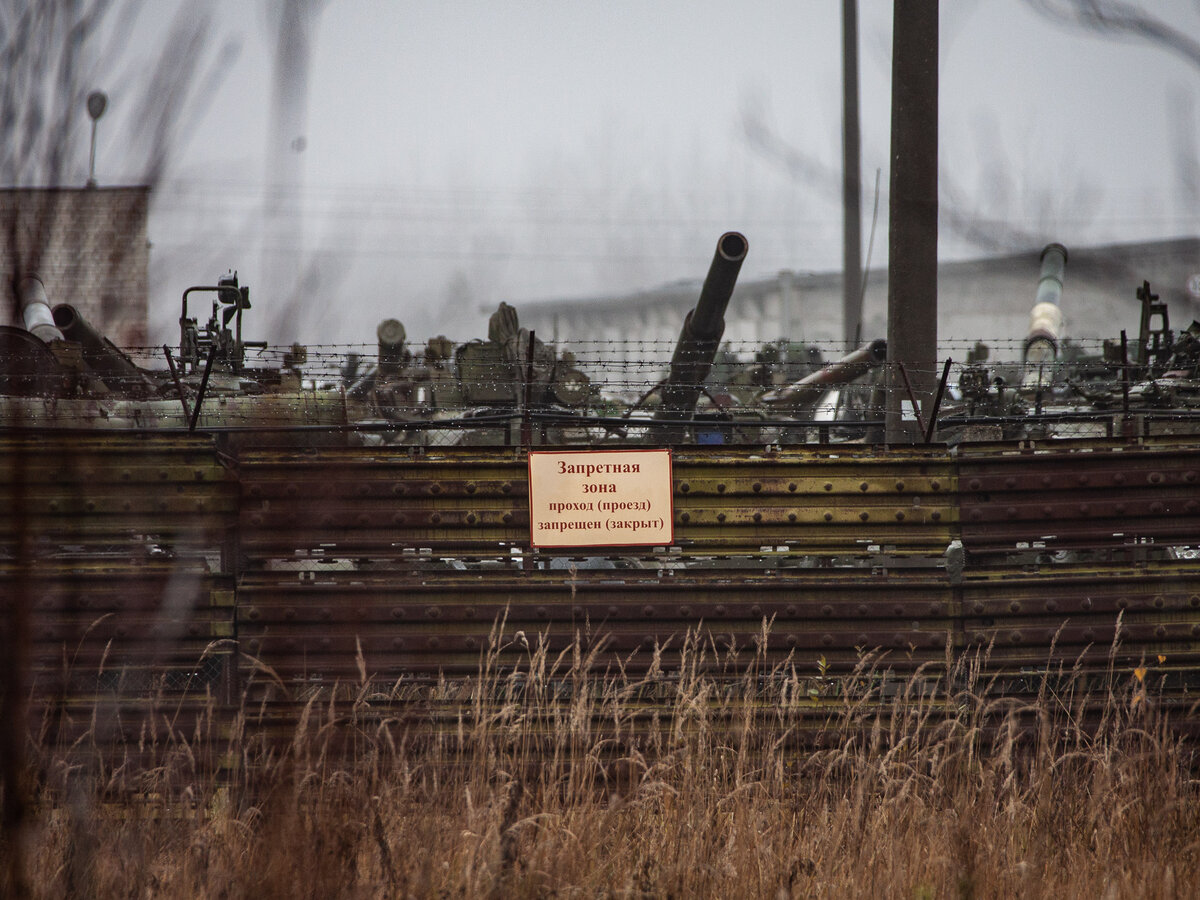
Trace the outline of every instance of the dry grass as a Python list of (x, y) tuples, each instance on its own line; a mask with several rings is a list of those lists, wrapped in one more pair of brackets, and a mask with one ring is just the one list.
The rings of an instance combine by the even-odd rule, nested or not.
[[(42, 751), (34, 817), (22, 836), (31, 895), (113, 897), (844, 897), (1191, 897), (1200, 893), (1200, 800), (1192, 748), (1155, 704), (1151, 673), (1109, 671), (1098, 678), (1067, 672), (1045, 679), (1037, 696), (1014, 700), (980, 675), (980, 658), (950, 660), (941, 674), (921, 673), (897, 685), (881, 677), (883, 660), (866, 659), (852, 678), (831, 679), (815, 664), (765, 668), (752, 649), (733, 660), (690, 638), (682, 670), (636, 679), (596, 671), (596, 658), (578, 650), (554, 660), (534, 640), (528, 650), (499, 624), (477, 680), (426, 690), (418, 729), (394, 720), (405, 685), (380, 693), (361, 661), (362, 683), (310, 697), (291, 739), (270, 743), (256, 737), (259, 708), (248, 701), (236, 724), (229, 763), (219, 778), (206, 775), (188, 746), (163, 746), (154, 766), (100, 766), (86, 742)], [(500, 666), (515, 647), (523, 652), (520, 667)]]

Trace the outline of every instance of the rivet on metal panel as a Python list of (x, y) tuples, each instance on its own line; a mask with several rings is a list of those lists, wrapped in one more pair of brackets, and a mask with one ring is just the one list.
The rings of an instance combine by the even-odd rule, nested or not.
[(1196, 594), (1191, 594), (1188, 599), (1189, 606), (1193, 608), (1200, 608), (1200, 595)]
[(505, 512), (501, 518), (503, 523), (507, 524), (511, 523), (513, 519), (513, 515), (509, 512)]
[(536, 608), (535, 613), (538, 618), (543, 619), (547, 619), (549, 614), (547, 606), (541, 605)]
[(295, 608), (290, 607), (285, 609), (283, 614), (285, 620), (294, 620), (297, 614)]
[(357, 515), (355, 520), (357, 525), (365, 527), (371, 525), (371, 517), (365, 513), (361, 513)]
[(797, 635), (789, 633), (785, 637), (785, 642), (788, 647), (795, 647), (798, 643), (798, 639)]
[(726, 485), (723, 483), (717, 483), (717, 489), (718, 493), (723, 493), (726, 489)]
[(1197, 479), (1197, 472), (1193, 470), (1188, 470), (1190, 471), (1185, 472), (1183, 476), (1184, 481), (1188, 483), (1194, 483)]
[(169, 479), (169, 471), (165, 469), (159, 470), (159, 476), (160, 480), (164, 480), (164, 481)]
[(974, 613), (978, 614), (982, 614), (985, 609), (985, 604), (977, 600), (973, 605), (972, 609)]
[(982, 481), (978, 478), (972, 478), (968, 484), (969, 489), (975, 491), (980, 490), (982, 486)]
[(1150, 504), (1149, 509), (1150, 513), (1157, 515), (1162, 514), (1165, 508), (1163, 502), (1156, 501)]
[(247, 611), (247, 617), (252, 621), (257, 621), (261, 616), (260, 610), (256, 607), (250, 607)]
[(402, 482), (394, 482), (391, 488), (392, 495), (402, 495), (407, 492), (406, 485)]
[(691, 517), (689, 513), (685, 511), (681, 513), (680, 519), (682, 523), (687, 523), (691, 521)]
[(898, 480), (895, 484), (896, 491), (901, 492), (905, 490), (905, 484), (902, 480)]
[(390, 642), (390, 644), (393, 650), (400, 650), (404, 648), (405, 642), (403, 638), (399, 637), (393, 637)]
[(1155, 595), (1152, 601), (1153, 605), (1156, 609), (1163, 609), (1165, 605), (1165, 600), (1164, 596), (1160, 594), (1161, 595)]
[(933, 616), (937, 616), (941, 614), (942, 610), (940, 604), (936, 602), (931, 602), (928, 607), (929, 615)]
[(1087, 503), (1081, 503), (1078, 508), (1081, 515), (1086, 517), (1090, 515), (1090, 505)]
[(895, 514), (895, 518), (899, 521), (904, 521), (906, 517), (904, 511), (898, 510)]
[(1125, 473), (1118, 472), (1113, 475), (1112, 481), (1116, 484), (1120, 485), (1125, 483), (1126, 479)]
[(930, 487), (932, 491), (940, 491), (941, 487), (940, 481), (936, 480), (930, 481)]
[(1124, 514), (1127, 508), (1125, 503), (1119, 503), (1114, 504), (1114, 512), (1120, 515)]
[(828, 492), (833, 491), (833, 485), (831, 482), (827, 482), (823, 485), (823, 489)]
[(404, 525), (406, 522), (406, 517), (404, 513), (400, 512), (395, 512), (391, 517), (391, 523), (394, 525)]
[(252, 639), (248, 642), (248, 646), (251, 651), (256, 652), (261, 648), (261, 641), (258, 639)]
[(983, 516), (982, 510), (978, 509), (971, 509), (969, 516), (972, 521), (978, 521), (982, 520)]
[(512, 490), (512, 484), (509, 482), (505, 482), (501, 484), (501, 492), (508, 495)]
[(1023, 636), (1021, 632), (1016, 630), (1014, 630), (1009, 633), (1008, 638), (1011, 643), (1016, 644), (1021, 642)]
[(868, 511), (864, 511), (859, 514), (860, 520), (864, 521), (868, 521), (870, 517)]
[(679, 485), (679, 489), (681, 493), (688, 493), (690, 490), (690, 484), (687, 482), (681, 482)]
[(651, 605), (648, 604), (642, 607), (642, 615), (648, 618), (653, 617), (655, 613), (655, 608)]
[(689, 605), (681, 605), (678, 609), (678, 614), (682, 617), (687, 618), (691, 617), (692, 613), (692, 609)]
[(288, 496), (297, 496), (299, 493), (299, 488), (297, 484), (293, 483), (288, 483), (285, 487), (285, 494)]
[(826, 511), (823, 515), (823, 520), (830, 523), (833, 519), (833, 515), (831, 511)]
[(1192, 636), (1200, 636), (1200, 623), (1196, 623), (1191, 626), (1191, 632)]
[(473, 606), (469, 606), (464, 609), (464, 617), (468, 619), (475, 619), (477, 616), (477, 609)]
[(618, 606), (614, 605), (609, 605), (608, 610), (608, 615), (610, 618), (614, 618), (618, 616), (620, 611)]
[(468, 482), (465, 487), (467, 494), (473, 494), (476, 492), (477, 488), (476, 484), (473, 482)]
[(321, 523), (323, 527), (332, 527), (335, 521), (334, 516), (330, 514), (327, 514), (321, 517)]
[(1167, 635), (1167, 630), (1165, 626), (1161, 624), (1156, 627), (1155, 632), (1156, 637), (1160, 638), (1165, 638)]
[(159, 510), (163, 512), (167, 511), (168, 507), (168, 503), (164, 500), (160, 500), (157, 506)]
[(465, 648), (472, 651), (477, 650), (479, 646), (479, 642), (477, 638), (473, 636), (467, 636), (464, 640), (464, 644)]
[(798, 486), (796, 482), (790, 482), (788, 485), (788, 492), (794, 492), (797, 490)]
[(392, 607), (391, 614), (392, 618), (398, 620), (404, 618), (406, 613), (404, 607)]
[(254, 497), (261, 497), (262, 490), (260, 485), (255, 484), (249, 486), (248, 491), (249, 496)]
[(716, 518), (720, 522), (724, 522), (726, 519), (726, 514), (723, 512), (719, 512)]
[(1058, 609), (1058, 605), (1056, 601), (1052, 599), (1045, 601), (1044, 607), (1047, 612), (1053, 613)]
[(1153, 472), (1149, 474), (1148, 479), (1149, 483), (1154, 484), (1160, 484), (1164, 479), (1162, 473), (1158, 472)]
[(1128, 599), (1124, 597), (1121, 597), (1116, 600), (1116, 606), (1118, 609), (1123, 611), (1128, 609), (1130, 607), (1130, 603)]
[(654, 648), (656, 641), (654, 635), (650, 634), (644, 634), (642, 640), (642, 645), (647, 648)]
[(1005, 478), (1004, 484), (1006, 488), (1011, 489), (1016, 487), (1017, 482), (1015, 478), (1011, 476)]
[(762, 516), (761, 512), (755, 512), (753, 515), (753, 521), (756, 523), (761, 523), (763, 517)]
[(430, 520), (431, 524), (440, 524), (441, 520), (441, 515), (437, 513), (432, 513), (430, 516)]
[(120, 476), (121, 480), (126, 481), (131, 480), (132, 476), (131, 470), (126, 469), (121, 471)]
[(755, 604), (751, 606), (750, 611), (751, 616), (755, 618), (760, 618), (763, 614), (762, 608), (759, 604)]
[(1085, 597), (1081, 602), (1081, 608), (1086, 611), (1092, 609), (1094, 604), (1090, 597)]
[(1096, 637), (1095, 629), (1089, 627), (1084, 629), (1082, 633), (1082, 636), (1085, 641), (1090, 642), (1094, 641)]
[(869, 606), (865, 603), (859, 603), (856, 609), (858, 614), (862, 616), (868, 615), (869, 611)]
[(195, 508), (199, 511), (203, 511), (206, 507), (206, 500), (202, 498), (198, 498), (195, 502)]
[(466, 520), (467, 524), (472, 525), (476, 524), (478, 520), (476, 514), (472, 512), (466, 516)]
[(92, 500), (87, 500), (84, 505), (86, 511), (90, 512), (94, 512), (96, 508), (96, 503)]
[(367, 483), (360, 483), (357, 487), (357, 494), (362, 497), (370, 496), (371, 492), (371, 485)]
[(752, 484), (752, 491), (756, 493), (761, 492), (762, 486), (760, 482), (756, 482)]
[(59, 502), (56, 500), (52, 500), (48, 502), (48, 507), (51, 512), (57, 512), (59, 509)]
[(824, 646), (830, 646), (834, 643), (834, 638), (832, 634), (826, 633), (821, 636), (821, 641)]
[(196, 481), (203, 481), (206, 477), (204, 471), (200, 469), (197, 469), (192, 472)]
[(898, 616), (902, 616), (904, 613), (904, 609), (903, 605), (899, 604), (895, 604), (893, 607), (893, 611), (894, 615)]
[(430, 619), (435, 619), (439, 618), (441, 613), (438, 607), (434, 606), (428, 606), (425, 610), (425, 616)]
[(284, 641), (284, 648), (289, 651), (295, 651), (298, 647), (298, 641), (294, 638), (289, 638)]
[(1052, 506), (1047, 504), (1042, 507), (1042, 512), (1044, 517), (1048, 518), (1053, 517), (1054, 513), (1054, 509)]
[(430, 493), (436, 495), (440, 494), (442, 491), (441, 485), (435, 482), (436, 483), (431, 484), (429, 488)]
[(865, 481), (862, 481), (859, 486), (860, 491), (865, 492), (869, 490), (869, 483)]
[(720, 616), (724, 616), (726, 613), (726, 606), (723, 604), (719, 604), (715, 606), (714, 611), (715, 615)]
[(429, 636), (426, 640), (426, 645), (429, 649), (433, 649), (435, 650), (439, 648), (441, 643), (439, 637), (435, 636)]
[(1022, 607), (1021, 603), (1015, 600), (1010, 603), (1009, 607), (1010, 611), (1014, 613), (1018, 613), (1021, 611)]
[(332, 639), (328, 637), (322, 637), (319, 642), (321, 647), (324, 649), (329, 649), (332, 645)]
[(859, 633), (855, 639), (855, 644), (856, 648), (865, 648), (867, 645), (869, 640), (868, 635), (864, 633)]
[(795, 523), (797, 520), (797, 515), (794, 511), (788, 514), (788, 519), (789, 523)]
[(941, 517), (941, 512), (936, 510), (935, 510), (931, 512), (930, 516), (933, 521), (940, 521)]
[(1007, 517), (1011, 518), (1015, 518), (1018, 514), (1018, 510), (1016, 506), (1009, 505), (1005, 510)]
[(1188, 513), (1195, 513), (1200, 505), (1194, 500), (1190, 500), (1185, 503), (1184, 510)]
[(904, 645), (905, 641), (904, 635), (900, 634), (894, 634), (892, 640), (893, 645), (899, 647)]

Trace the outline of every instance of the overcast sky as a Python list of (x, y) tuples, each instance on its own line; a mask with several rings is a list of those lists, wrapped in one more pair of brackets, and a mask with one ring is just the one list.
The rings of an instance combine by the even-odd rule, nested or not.
[[(379, 318), (397, 315), (415, 340), (441, 330), (461, 338), (481, 336), (484, 314), (498, 302), (623, 292), (703, 275), (720, 232), (741, 229), (751, 245), (742, 276), (837, 269), (841, 260), (840, 164), (841, 144), (840, 3), (833, 0), (594, 2), (401, 2), (397, 0), (328, 0), (312, 18), (305, 124), (283, 163), (269, 149), (279, 4), (155, 0), (144, 7), (120, 60), (99, 60), (97, 80), (112, 72), (110, 112), (100, 124), (97, 177), (102, 184), (138, 182), (140, 163), (123, 152), (131, 122), (122, 115), (129, 60), (156, 59), (173, 16), (211, 14), (206, 59), (236, 47), (215, 86), (183, 121), (151, 218), (154, 337), (173, 335), (174, 298), (186, 286), (237, 268), (273, 341), (370, 342)], [(1194, 171), (1200, 134), (1195, 107), (1200, 68), (1163, 50), (1054, 23), (1022, 0), (942, 0), (939, 155), (944, 200), (983, 222), (999, 247), (1034, 251), (1053, 239), (1071, 246), (1196, 234), (1200, 226)], [(860, 0), (860, 53), (865, 248), (869, 235), (876, 169), (887, 204), (891, 0)], [(1187, 33), (1200, 34), (1200, 6), (1193, 0), (1156, 0), (1141, 6)], [(948, 259), (996, 252), (943, 226), (939, 252)], [(872, 261), (885, 262), (887, 210), (881, 207)], [(275, 178), (292, 179), (285, 196), (264, 187)], [(746, 123), (765, 128), (770, 144), (752, 138)]]

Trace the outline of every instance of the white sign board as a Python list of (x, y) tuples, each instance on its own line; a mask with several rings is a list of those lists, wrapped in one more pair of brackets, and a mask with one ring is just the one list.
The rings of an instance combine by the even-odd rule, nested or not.
[(671, 457), (669, 449), (649, 450), (573, 451), (530, 451), (528, 460), (531, 543), (533, 547), (580, 547), (668, 545), (673, 541), (673, 506)]

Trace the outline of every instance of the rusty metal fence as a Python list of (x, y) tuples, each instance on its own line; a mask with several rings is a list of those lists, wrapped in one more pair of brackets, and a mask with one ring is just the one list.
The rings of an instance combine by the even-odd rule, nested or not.
[[(149, 708), (175, 697), (179, 729), (212, 708), (310, 697), (314, 690), (369, 681), (393, 693), (477, 672), (485, 651), (499, 665), (518, 665), (540, 641), (552, 655), (578, 645), (599, 650), (598, 663), (628, 672), (670, 671), (688, 634), (697, 632), (725, 667), (741, 650), (762, 649), (768, 662), (823, 676), (851, 670), (866, 654), (900, 674), (978, 649), (992, 671), (1016, 685), (1053, 667), (1156, 666), (1179, 693), (1191, 693), (1200, 674), (1200, 444), (1193, 437), (889, 448), (862, 445), (678, 448), (672, 473), (676, 538), (670, 546), (551, 551), (530, 549), (526, 453), (514, 448), (222, 447), (214, 436), (92, 434), (7, 437), (0, 441), (0, 581), (9, 640), (27, 640), (35, 733), (69, 742), (99, 697), (116, 711)], [(129, 724), (115, 713), (111, 741), (130, 740)]]

